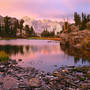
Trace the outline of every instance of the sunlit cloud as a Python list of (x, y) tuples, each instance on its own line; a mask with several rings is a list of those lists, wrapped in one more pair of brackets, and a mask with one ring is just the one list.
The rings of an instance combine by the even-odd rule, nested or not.
[(74, 12), (76, 11), (80, 13), (83, 12), (90, 13), (89, 8), (90, 10), (90, 0), (0, 0), (0, 14), (4, 16), (8, 15), (10, 16), (14, 16), (20, 18), (24, 17), (25, 16), (35, 17), (40, 18), (59, 18), (66, 17), (70, 17), (72, 18)]

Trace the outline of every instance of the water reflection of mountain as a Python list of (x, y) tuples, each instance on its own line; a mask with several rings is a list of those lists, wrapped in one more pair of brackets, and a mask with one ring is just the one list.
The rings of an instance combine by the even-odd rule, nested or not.
[[(28, 60), (33, 59), (34, 59), (42, 55), (42, 56), (45, 55), (49, 56), (50, 55), (54, 56), (55, 55), (61, 55), (62, 56), (65, 52), (65, 55), (72, 56), (74, 57), (74, 61), (77, 65), (80, 60), (82, 61), (82, 64), (86, 62), (90, 63), (90, 51), (84, 51), (86, 50), (82, 51), (84, 50), (81, 51), (73, 48), (70, 49), (70, 48), (61, 47), (61, 50), (59, 45), (52, 45), (46, 44), (48, 45), (0, 45), (0, 51), (4, 51), (5, 53), (9, 54), (10, 57), (13, 58), (17, 59), (22, 58), (23, 60), (30, 59)], [(68, 58), (67, 59), (68, 61)]]
[(90, 51), (86, 50), (81, 49), (83, 50), (79, 50), (75, 48), (69, 48), (68, 46), (68, 48), (64, 46), (61, 45), (61, 49), (67, 54), (70, 56), (74, 56), (74, 62), (77, 63), (81, 60), (82, 60), (82, 64), (86, 62), (90, 63)]
[(9, 54), (10, 55), (22, 54), (23, 55), (27, 53), (34, 53), (32, 54), (39, 53), (46, 54), (51, 53), (55, 53), (53, 52), (58, 53), (60, 53), (59, 49), (61, 48), (58, 46), (56, 47), (55, 45), (53, 46), (54, 45), (50, 46), (45, 45), (43, 46), (39, 46), (35, 45), (37, 46), (31, 45), (25, 45), (27, 46), (19, 45), (21, 46), (17, 45), (0, 45), (0, 51), (3, 51)]

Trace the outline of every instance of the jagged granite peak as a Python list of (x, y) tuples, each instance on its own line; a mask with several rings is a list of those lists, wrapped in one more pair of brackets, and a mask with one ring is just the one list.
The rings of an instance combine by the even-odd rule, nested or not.
[(59, 33), (62, 29), (63, 22), (54, 21), (46, 19), (37, 19), (31, 18), (27, 16), (26, 16), (22, 18), (24, 21), (24, 25), (29, 25), (30, 27), (33, 26), (33, 27), (35, 31), (35, 32), (40, 33), (44, 30), (47, 29), (49, 31), (53, 31), (54, 29), (56, 35), (58, 31)]

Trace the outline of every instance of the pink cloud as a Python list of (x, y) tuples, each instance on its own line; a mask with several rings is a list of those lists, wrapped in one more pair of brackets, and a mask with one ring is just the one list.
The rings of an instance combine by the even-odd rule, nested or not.
[(8, 15), (17, 17), (21, 18), (19, 17), (23, 18), (21, 17), (26, 16), (41, 17), (39, 18), (43, 17), (47, 17), (50, 18), (48, 17), (55, 18), (61, 16), (59, 15), (63, 16), (71, 14), (75, 11), (78, 10), (76, 11), (80, 11), (80, 8), (82, 11), (82, 4), (84, 9), (84, 7), (87, 8), (87, 13), (88, 11), (89, 13), (88, 8), (90, 8), (90, 5), (88, 5), (90, 2), (90, 0), (0, 0), (0, 14), (6, 16), (4, 15)]

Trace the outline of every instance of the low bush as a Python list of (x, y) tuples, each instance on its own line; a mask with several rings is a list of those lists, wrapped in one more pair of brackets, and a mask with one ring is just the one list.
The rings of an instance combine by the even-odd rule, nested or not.
[(3, 51), (0, 51), (0, 62), (5, 62), (9, 60), (9, 55)]

